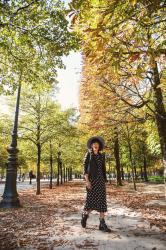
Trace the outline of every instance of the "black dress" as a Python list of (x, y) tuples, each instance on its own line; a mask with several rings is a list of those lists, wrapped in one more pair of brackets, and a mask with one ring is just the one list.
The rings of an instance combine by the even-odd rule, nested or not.
[[(92, 188), (90, 191), (86, 186), (87, 195), (86, 197), (86, 201), (84, 206), (84, 210), (89, 210), (89, 209), (98, 211), (99, 212), (106, 212), (107, 210), (106, 193), (106, 189), (105, 180), (103, 174), (103, 170), (102, 166), (103, 162), (103, 155), (99, 153), (100, 154), (95, 154), (91, 152), (96, 163), (96, 176), (90, 176), (89, 179), (91, 183)], [(83, 162), (84, 168), (84, 174), (88, 173), (87, 172), (87, 166), (88, 168), (89, 161), (85, 160), (87, 159), (86, 155), (84, 159), (84, 164)]]

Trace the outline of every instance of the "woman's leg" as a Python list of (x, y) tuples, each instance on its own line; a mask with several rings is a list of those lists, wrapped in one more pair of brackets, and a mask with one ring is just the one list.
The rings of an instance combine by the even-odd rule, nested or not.
[(105, 213), (104, 212), (100, 212), (100, 219), (104, 219), (105, 217)]
[(99, 230), (100, 230), (104, 232), (110, 232), (112, 231), (108, 228), (106, 223), (105, 222), (105, 218), (104, 220), (105, 216), (105, 213), (104, 212), (100, 212), (100, 216), (99, 221), (100, 219)]
[(90, 209), (88, 210), (83, 210), (81, 222), (82, 227), (85, 228), (86, 227), (86, 223), (89, 216), (89, 213), (93, 210)]
[(82, 212), (86, 214), (89, 215), (92, 210), (90, 209), (89, 210), (85, 210)]

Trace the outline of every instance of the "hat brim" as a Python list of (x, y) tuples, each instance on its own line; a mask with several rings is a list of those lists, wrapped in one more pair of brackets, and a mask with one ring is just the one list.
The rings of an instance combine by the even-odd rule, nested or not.
[(91, 144), (92, 146), (93, 141), (98, 141), (100, 145), (100, 150), (103, 150), (105, 145), (105, 142), (103, 138), (99, 136), (94, 136), (90, 138), (89, 138), (87, 142), (87, 148), (90, 149), (91, 149)]

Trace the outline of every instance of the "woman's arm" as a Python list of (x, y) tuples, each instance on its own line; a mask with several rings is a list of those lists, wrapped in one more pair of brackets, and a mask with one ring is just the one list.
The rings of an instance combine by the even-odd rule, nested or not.
[(88, 174), (85, 174), (84, 177), (85, 177), (86, 185), (88, 189), (91, 189), (91, 182), (89, 181)]
[(85, 155), (83, 162), (83, 175), (86, 176), (84, 175), (88, 174), (88, 167), (90, 159), (90, 154), (88, 151)]
[(84, 169), (83, 174), (85, 178), (87, 188), (91, 189), (91, 184), (89, 180), (88, 166), (89, 164), (90, 158), (90, 154), (91, 153), (87, 152), (84, 158), (83, 165)]

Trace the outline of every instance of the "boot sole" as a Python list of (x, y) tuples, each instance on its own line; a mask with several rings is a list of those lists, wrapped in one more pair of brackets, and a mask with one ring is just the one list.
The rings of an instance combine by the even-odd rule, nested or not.
[(107, 230), (103, 230), (105, 229), (99, 227), (99, 229), (100, 231), (110, 233), (111, 231), (111, 229)]
[(86, 225), (84, 225), (81, 223), (82, 228), (86, 228)]
[(81, 224), (82, 228), (86, 228), (86, 223), (84, 223), (81, 219)]

